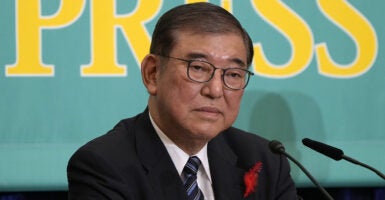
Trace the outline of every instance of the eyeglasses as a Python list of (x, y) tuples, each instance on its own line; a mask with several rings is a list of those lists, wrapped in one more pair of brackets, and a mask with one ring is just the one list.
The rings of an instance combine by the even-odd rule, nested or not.
[(187, 75), (189, 79), (195, 82), (201, 83), (205, 83), (210, 81), (214, 76), (215, 70), (219, 69), (223, 71), (221, 76), (224, 84), (227, 88), (234, 90), (240, 90), (245, 88), (249, 82), (250, 76), (255, 74), (245, 69), (237, 68), (232, 68), (234, 67), (224, 69), (215, 67), (214, 65), (208, 62), (200, 60), (189, 60), (168, 56), (157, 55), (166, 58), (170, 58), (182, 61), (187, 62)]

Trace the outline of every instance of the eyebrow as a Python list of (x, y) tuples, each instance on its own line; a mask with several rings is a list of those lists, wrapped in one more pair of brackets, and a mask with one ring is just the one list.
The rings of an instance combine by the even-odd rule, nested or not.
[[(189, 59), (201, 59), (208, 60), (208, 56), (204, 54), (200, 53), (189, 53), (186, 58)], [(237, 58), (233, 58), (229, 60), (234, 63), (235, 63), (240, 66), (243, 67), (247, 68), (247, 66), (241, 59)]]

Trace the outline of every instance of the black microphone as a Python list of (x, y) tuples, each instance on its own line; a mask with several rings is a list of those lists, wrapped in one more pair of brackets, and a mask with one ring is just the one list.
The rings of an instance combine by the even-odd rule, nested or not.
[(282, 154), (284, 155), (297, 165), (308, 177), (313, 183), (322, 193), (328, 200), (334, 200), (332, 196), (320, 185), (310, 173), (306, 170), (302, 164), (301, 164), (289, 154), (286, 152), (284, 147), (282, 143), (276, 140), (273, 140), (269, 142), (269, 146), (271, 151), (276, 154)]
[(350, 157), (346, 156), (342, 150), (323, 143), (319, 142), (306, 138), (305, 137), (302, 141), (303, 144), (308, 147), (314, 150), (331, 158), (338, 161), (342, 159), (346, 160), (354, 164), (359, 165), (370, 170), (374, 172), (378, 175), (383, 179), (385, 179), (385, 175), (376, 169), (368, 165), (358, 161)]

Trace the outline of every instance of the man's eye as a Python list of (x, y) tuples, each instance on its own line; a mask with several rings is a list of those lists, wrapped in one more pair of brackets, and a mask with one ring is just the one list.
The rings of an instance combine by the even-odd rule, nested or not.
[(203, 67), (204, 66), (196, 65), (190, 65), (190, 68), (195, 71), (200, 71), (204, 70)]
[(234, 71), (226, 73), (226, 76), (230, 78), (238, 79), (239, 78), (243, 78), (244, 76), (245, 75), (239, 72)]
[(238, 73), (231, 73), (230, 76), (236, 78), (240, 77), (242, 76)]
[(205, 63), (196, 62), (192, 62), (191, 64), (190, 62), (190, 70), (194, 71), (195, 72), (210, 72), (211, 68), (207, 65), (205, 65)]

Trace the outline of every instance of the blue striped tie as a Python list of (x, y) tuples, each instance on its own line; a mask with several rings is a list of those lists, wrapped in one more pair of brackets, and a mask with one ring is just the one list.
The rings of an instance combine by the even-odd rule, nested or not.
[(203, 194), (199, 188), (197, 182), (197, 172), (201, 163), (200, 159), (195, 156), (193, 156), (189, 158), (189, 159), (183, 170), (186, 179), (184, 181), (184, 186), (186, 190), (188, 198), (188, 200), (203, 200), (204, 198)]

